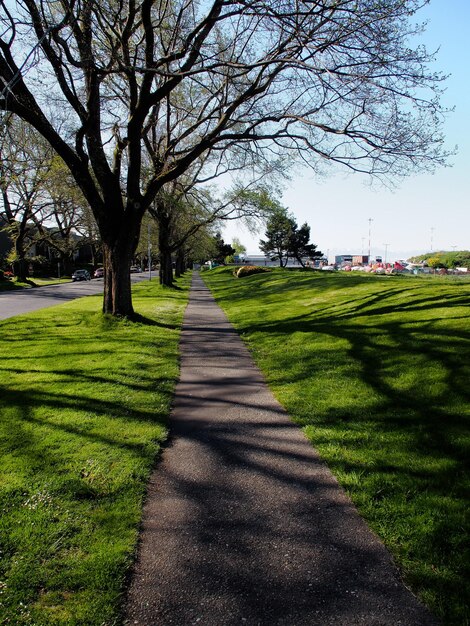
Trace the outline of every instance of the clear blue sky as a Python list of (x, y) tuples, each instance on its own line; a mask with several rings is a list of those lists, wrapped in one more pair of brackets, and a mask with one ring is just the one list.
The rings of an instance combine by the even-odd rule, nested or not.
[[(442, 102), (446, 107), (455, 107), (455, 112), (449, 115), (444, 128), (448, 148), (458, 145), (458, 154), (451, 158), (452, 167), (438, 169), (435, 174), (410, 177), (401, 182), (395, 192), (381, 187), (372, 191), (360, 175), (346, 176), (336, 170), (325, 179), (315, 179), (311, 172), (305, 172), (291, 181), (282, 198), (282, 203), (293, 212), (299, 223), (307, 222), (311, 228), (311, 240), (331, 256), (340, 253), (367, 253), (368, 243), (369, 218), (373, 218), (371, 225), (371, 253), (384, 255), (387, 243), (388, 259), (406, 258), (417, 253), (441, 249), (470, 249), (470, 0), (432, 0), (416, 17), (430, 21), (422, 40), (430, 51), (440, 48), (434, 68), (450, 75)], [(223, 236), (227, 242), (237, 235), (251, 253), (259, 253), (258, 242), (264, 233), (253, 236), (241, 226), (232, 224), (224, 230)]]

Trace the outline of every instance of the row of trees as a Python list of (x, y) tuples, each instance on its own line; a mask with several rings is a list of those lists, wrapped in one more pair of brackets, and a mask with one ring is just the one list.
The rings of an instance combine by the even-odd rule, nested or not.
[[(29, 253), (33, 246), (44, 243), (65, 270), (73, 267), (73, 258), (80, 247), (87, 246), (92, 250), (92, 264), (101, 248), (98, 230), (89, 206), (62, 160), (33, 128), (12, 114), (5, 114), (0, 129), (0, 189), (3, 207), (0, 215), (6, 225), (4, 229), (13, 245), (7, 260), (13, 266), (15, 275), (22, 281), (26, 280), (31, 258)], [(221, 261), (236, 250), (224, 243), (218, 231), (221, 221), (241, 216), (262, 216), (266, 193), (241, 191), (228, 195), (221, 201), (207, 191), (190, 194), (187, 187), (174, 183), (168, 196), (162, 192), (144, 219), (144, 228), (134, 256), (148, 263), (148, 243), (152, 246), (161, 264), (160, 281), (169, 286), (173, 281), (173, 266), (176, 258), (175, 276), (179, 276), (190, 261), (216, 258)], [(150, 243), (147, 232), (157, 234), (157, 239)]]
[(88, 204), (74, 182), (69, 171), (54, 151), (31, 127), (9, 113), (3, 117), (3, 124), (0, 128), (0, 191), (3, 204), (2, 218), (5, 225), (5, 230), (13, 244), (7, 260), (13, 265), (15, 273), (21, 281), (27, 278), (28, 264), (27, 255), (30, 249), (39, 243), (47, 244), (48, 249), (53, 251), (54, 258), (66, 267), (71, 264), (73, 256), (79, 245), (88, 244), (92, 250), (97, 240), (96, 225)]
[[(412, 47), (419, 29), (411, 19), (426, 0), (317, 0), (310, 2), (242, 0), (181, 1), (133, 0), (112, 3), (89, 0), (21, 0), (15, 4), (0, 0), (0, 109), (11, 112), (29, 124), (58, 155), (94, 214), (102, 243), (106, 270), (103, 311), (119, 315), (132, 315), (129, 268), (138, 244), (142, 221), (146, 213), (153, 210), (166, 245), (168, 233), (178, 225), (182, 201), (196, 212), (198, 223), (185, 226), (179, 239), (188, 241), (193, 231), (227, 209), (231, 215), (245, 210), (247, 170), (253, 180), (285, 172), (288, 163), (303, 162), (318, 170), (324, 161), (384, 179), (441, 164), (445, 158), (440, 131), (442, 111), (438, 98), (442, 76), (428, 70), (431, 57), (422, 46)], [(203, 200), (211, 180), (240, 173), (245, 190), (237, 186), (208, 209)]]
[[(64, 269), (72, 268), (74, 254), (85, 244), (93, 251), (92, 264), (101, 245), (95, 221), (86, 201), (62, 160), (33, 128), (14, 115), (8, 113), (0, 130), (0, 186), (4, 210), (0, 214), (8, 225), (6, 229), (13, 244), (8, 260), (14, 268), (15, 275), (22, 281), (26, 280), (30, 261), (29, 251), (34, 245), (46, 243)], [(277, 228), (285, 231), (288, 242), (286, 253), (297, 258), (312, 253), (312, 246), (308, 246), (309, 231), (306, 224), (297, 232), (295, 222), (265, 188), (235, 188), (221, 197), (207, 189), (196, 189), (192, 178), (187, 174), (185, 186), (180, 178), (160, 193), (144, 218), (141, 236), (133, 258), (147, 264), (150, 244), (160, 263), (160, 283), (167, 285), (173, 284), (173, 266), (177, 278), (190, 262), (212, 258), (220, 263), (233, 260), (233, 255), (247, 250), (236, 240), (233, 246), (224, 243), (218, 230), (223, 222), (241, 217), (251, 222), (269, 219), (268, 225), (277, 222)], [(277, 251), (284, 246), (279, 239), (276, 243)]]
[[(39, 245), (50, 252), (49, 261), (59, 262), (64, 271), (71, 271), (74, 263), (73, 259), (79, 249), (85, 246), (92, 251), (91, 262), (94, 266), (101, 253), (101, 243), (95, 221), (88, 204), (61, 159), (33, 128), (12, 114), (7, 114), (0, 129), (0, 181), (2, 230), (13, 244), (6, 260), (20, 281), (26, 281), (32, 258), (30, 251)], [(207, 196), (205, 206), (190, 205), (186, 197), (177, 190), (163, 203), (169, 209), (167, 222), (153, 207), (146, 216), (144, 229), (133, 259), (148, 263), (148, 243), (153, 247), (154, 253), (162, 263), (161, 282), (170, 285), (173, 280), (172, 264), (176, 257), (176, 277), (193, 260), (203, 260), (233, 253), (231, 246), (224, 246), (217, 229), (222, 218), (228, 219), (234, 211), (233, 202), (222, 210), (218, 204), (215, 210)], [(150, 243), (146, 232), (159, 235)]]

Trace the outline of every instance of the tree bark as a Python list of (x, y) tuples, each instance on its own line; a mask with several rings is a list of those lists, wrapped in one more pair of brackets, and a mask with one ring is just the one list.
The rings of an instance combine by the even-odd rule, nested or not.
[(171, 287), (174, 283), (173, 278), (173, 273), (171, 253), (169, 249), (167, 248), (164, 249), (160, 248), (160, 270), (159, 274), (160, 284)]
[(110, 264), (108, 250), (103, 241), (103, 261), (104, 275), (103, 308), (102, 306), (103, 313), (109, 312), (112, 313), (112, 278), (111, 280), (112, 270)]
[(102, 241), (103, 249), (104, 281), (103, 312), (116, 316), (129, 317), (134, 314), (131, 292), (130, 268), (138, 240), (140, 229), (140, 221), (134, 217), (122, 220), (119, 230), (108, 234)]
[(111, 297), (112, 305), (112, 311), (106, 311), (119, 316), (129, 316), (133, 315), (134, 311), (132, 303), (131, 290), (130, 269), (133, 251), (121, 250), (122, 245), (110, 250), (110, 256), (111, 278), (111, 287), (112, 293)]
[(28, 263), (25, 257), (25, 254), (23, 246), (23, 238), (19, 236), (14, 242), (15, 252), (15, 256), (16, 258), (13, 264), (13, 269), (18, 281), (22, 282), (26, 282), (28, 275)]
[(184, 273), (185, 269), (184, 251), (181, 247), (177, 251), (176, 255), (175, 272), (175, 277), (178, 278)]
[(171, 249), (169, 245), (170, 237), (170, 218), (166, 213), (160, 212), (158, 214), (159, 242), (160, 260), (160, 268), (159, 277), (161, 285), (169, 286), (173, 286), (173, 274), (171, 253)]
[(26, 282), (28, 275), (28, 264), (25, 258), (19, 258), (13, 262), (13, 272), (19, 282)]

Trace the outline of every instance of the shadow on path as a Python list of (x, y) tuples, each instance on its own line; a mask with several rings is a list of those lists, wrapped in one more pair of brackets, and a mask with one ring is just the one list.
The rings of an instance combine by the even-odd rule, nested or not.
[(326, 466), (269, 391), (246, 348), (196, 274), (181, 339), (181, 377), (176, 392), (172, 421), (172, 437), (150, 482), (144, 514), (140, 547), (127, 599), (126, 623), (147, 626), (185, 625), (224, 626), (239, 624), (300, 626), (305, 625), (432, 625), (435, 621), (402, 584), (387, 551), (367, 527)]

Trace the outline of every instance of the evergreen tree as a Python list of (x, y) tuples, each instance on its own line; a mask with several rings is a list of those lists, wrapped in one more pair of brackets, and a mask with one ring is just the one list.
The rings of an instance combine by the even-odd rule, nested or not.
[(214, 238), (215, 243), (216, 247), (216, 251), (214, 259), (218, 264), (225, 264), (225, 257), (232, 256), (235, 252), (234, 248), (230, 244), (226, 244), (223, 239), (220, 232), (217, 232)]
[(285, 208), (278, 206), (267, 221), (266, 240), (260, 240), (260, 249), (273, 260), (279, 260), (280, 266), (285, 268), (289, 258), (294, 258), (304, 267), (304, 258), (312, 259), (322, 257), (322, 252), (317, 251), (317, 245), (309, 243), (310, 237), (310, 227), (306, 222), (299, 228), (293, 215), (289, 214)]
[(303, 259), (307, 258), (312, 260), (316, 258), (321, 258), (323, 254), (322, 252), (317, 250), (317, 245), (309, 243), (310, 237), (310, 227), (306, 222), (299, 228), (293, 229), (289, 240), (288, 249), (290, 256), (294, 258), (304, 267), (305, 265)]
[(289, 250), (292, 237), (297, 227), (295, 220), (292, 216), (288, 214), (287, 209), (279, 206), (273, 212), (271, 216), (267, 221), (265, 234), (266, 240), (260, 240), (259, 246), (263, 253), (268, 256), (273, 260), (279, 260), (280, 267), (286, 267), (289, 256)]

